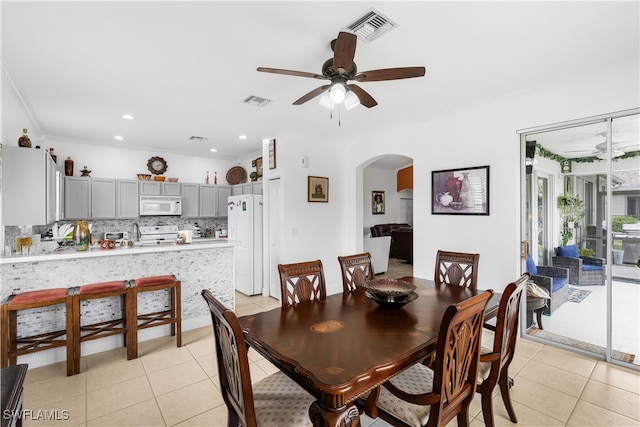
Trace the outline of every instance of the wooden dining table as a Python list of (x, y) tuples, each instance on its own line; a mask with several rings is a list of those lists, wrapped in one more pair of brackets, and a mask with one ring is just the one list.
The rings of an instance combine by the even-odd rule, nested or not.
[[(316, 300), (240, 317), (246, 343), (276, 366), (316, 398), (308, 411), (314, 426), (359, 426), (359, 411), (355, 404), (358, 398), (429, 355), (436, 347), (439, 329), (446, 308), (481, 292), (458, 286), (436, 286), (432, 280), (415, 277), (404, 277), (400, 279), (416, 284), (418, 298), (399, 308), (384, 308), (365, 295), (363, 288), (358, 288), (354, 291), (329, 296), (323, 301)], [(485, 311), (485, 321), (497, 315), (500, 294), (493, 294)]]

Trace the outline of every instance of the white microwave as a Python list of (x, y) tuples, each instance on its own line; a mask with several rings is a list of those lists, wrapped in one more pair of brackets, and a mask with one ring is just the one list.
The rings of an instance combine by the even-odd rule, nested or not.
[(139, 214), (142, 216), (147, 215), (147, 216), (164, 215), (181, 215), (182, 211), (181, 196), (153, 196), (145, 195), (140, 197), (140, 210)]

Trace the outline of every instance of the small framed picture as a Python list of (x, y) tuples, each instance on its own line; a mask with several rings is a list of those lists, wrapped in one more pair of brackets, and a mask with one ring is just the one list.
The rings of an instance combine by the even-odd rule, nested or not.
[(275, 139), (271, 139), (269, 143), (268, 149), (269, 159), (269, 169), (275, 169), (276, 167), (276, 143)]
[(329, 194), (329, 178), (326, 177), (308, 176), (308, 202), (328, 202)]
[(489, 166), (479, 166), (446, 170), (432, 171), (432, 192), (431, 196), (432, 214), (461, 215), (489, 215)]
[(264, 158), (260, 157), (256, 159), (255, 160), (255, 165), (258, 176), (262, 176), (263, 174), (263, 159)]
[(385, 191), (372, 191), (372, 214), (385, 214)]

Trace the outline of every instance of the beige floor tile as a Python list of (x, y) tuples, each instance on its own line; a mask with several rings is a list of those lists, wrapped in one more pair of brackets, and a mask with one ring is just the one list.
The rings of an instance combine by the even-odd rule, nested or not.
[(139, 357), (147, 355), (174, 348), (178, 348), (176, 344), (176, 337), (168, 335), (154, 339), (145, 341), (140, 341), (138, 345), (138, 355)]
[(77, 374), (69, 377), (65, 376), (29, 385), (24, 387), (24, 402), (25, 406), (33, 408), (46, 408), (47, 404), (69, 398), (73, 396), (82, 395), (86, 394), (86, 374)]
[(255, 349), (251, 348), (250, 347), (248, 354), (248, 358), (250, 362), (257, 362), (263, 360), (267, 360), (262, 355), (258, 353)]
[(269, 375), (276, 373), (280, 370), (279, 369), (266, 359), (265, 359), (258, 361), (254, 362), (255, 364), (261, 368)]
[[(164, 418), (167, 425), (171, 426), (204, 413), (214, 408), (225, 404), (218, 389), (212, 384), (212, 380), (207, 379), (173, 391), (158, 397), (157, 400)], [(182, 404), (176, 404), (176, 402), (182, 402)]]
[(581, 398), (582, 400), (631, 418), (640, 421), (640, 400), (638, 394), (634, 393), (612, 386), (594, 380), (590, 380), (587, 385)]
[(547, 346), (545, 346), (533, 356), (533, 360), (571, 372), (582, 376), (589, 377), (593, 371), (597, 362), (593, 359), (563, 350)]
[(125, 347), (121, 347), (119, 348), (113, 349), (81, 357), (81, 362), (85, 362), (86, 366), (86, 369), (91, 369), (95, 367), (105, 366), (107, 364), (119, 362), (127, 360), (127, 351)]
[(592, 379), (632, 392), (640, 395), (640, 372), (620, 367), (601, 361), (597, 365), (590, 379)]
[(66, 362), (60, 362), (36, 368), (29, 368), (24, 382), (24, 386), (50, 380), (54, 378), (59, 378), (66, 377)]
[(183, 427), (200, 427), (204, 426), (217, 427), (227, 427), (227, 408), (224, 404), (180, 423), (176, 426)]
[(190, 331), (184, 331), (182, 335), (182, 345), (188, 345), (208, 336), (213, 336), (213, 331), (211, 325), (207, 326), (189, 330)]
[(150, 399), (90, 421), (87, 424), (88, 427), (113, 427), (117, 426), (128, 427), (163, 426), (165, 425), (161, 412), (155, 399)]
[(619, 414), (584, 401), (580, 401), (577, 406), (567, 424), (567, 426), (581, 427), (586, 426), (610, 427), (617, 426), (627, 427), (638, 426), (638, 422)]
[(93, 420), (153, 398), (153, 393), (147, 377), (138, 377), (129, 380), (96, 390), (87, 393), (87, 420)]
[(532, 360), (524, 366), (518, 374), (518, 378), (524, 378), (577, 398), (582, 392), (588, 380), (587, 377), (581, 376), (547, 364)]
[(140, 359), (128, 360), (124, 359), (102, 365), (92, 362), (88, 364), (88, 368), (86, 372), (87, 378), (87, 388), (89, 391), (98, 389), (133, 378), (146, 375)]
[(516, 346), (515, 353), (518, 357), (522, 357), (527, 359), (531, 359), (538, 352), (544, 347), (543, 345), (535, 342), (523, 339), (518, 339)]
[(38, 407), (29, 407), (25, 405), (24, 409), (27, 410), (23, 424), (25, 426), (73, 426), (86, 423), (86, 399), (84, 394), (80, 394)]
[(236, 304), (235, 312), (238, 317), (254, 314), (264, 311), (264, 309), (260, 306), (256, 304), (252, 303), (240, 304)]
[(173, 345), (169, 347), (162, 347), (158, 348), (153, 351), (149, 351), (140, 357), (144, 368), (147, 374), (161, 370), (179, 364), (194, 360), (194, 358), (190, 351), (184, 346), (179, 348)]
[(209, 335), (201, 337), (196, 341), (190, 343), (185, 346), (190, 351), (194, 358), (198, 358), (203, 356), (210, 355), (215, 353), (215, 340), (213, 334), (209, 334)]
[(514, 385), (511, 390), (512, 401), (520, 403), (563, 422), (567, 421), (578, 399), (576, 398), (531, 381), (525, 378), (517, 377)]
[(267, 377), (268, 375), (262, 368), (255, 363), (250, 363), (249, 368), (250, 366), (250, 372), (252, 383), (253, 384), (254, 384), (263, 379)]
[(155, 396), (160, 396), (183, 387), (208, 379), (208, 375), (202, 368), (196, 360), (191, 360), (184, 363), (168, 367), (161, 370), (152, 372), (148, 374), (149, 381), (152, 387)]
[(218, 375), (217, 358), (215, 354), (211, 355), (198, 358), (197, 361), (202, 368), (209, 377), (217, 377)]
[[(511, 422), (505, 407), (500, 397), (496, 397), (493, 404), (494, 414), (494, 422), (497, 427), (531, 427), (564, 426), (563, 422), (552, 417), (542, 412), (533, 409), (517, 402), (512, 402), (518, 421), (517, 425)], [(483, 415), (479, 414), (475, 419), (483, 420)], [(484, 427), (484, 420), (482, 424)]]
[(510, 365), (509, 366), (509, 375), (512, 377), (519, 373), (520, 371), (530, 359), (523, 357), (516, 354), (514, 354), (514, 356)]

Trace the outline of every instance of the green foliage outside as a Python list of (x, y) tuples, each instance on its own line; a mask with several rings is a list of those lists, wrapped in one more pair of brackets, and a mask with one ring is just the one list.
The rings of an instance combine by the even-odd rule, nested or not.
[(638, 221), (635, 217), (627, 215), (622, 215), (618, 216), (613, 216), (612, 219), (612, 231), (615, 232), (622, 232), (623, 230), (623, 224), (636, 224)]

